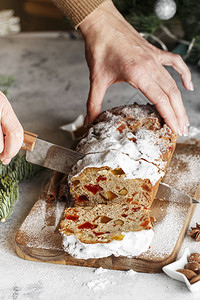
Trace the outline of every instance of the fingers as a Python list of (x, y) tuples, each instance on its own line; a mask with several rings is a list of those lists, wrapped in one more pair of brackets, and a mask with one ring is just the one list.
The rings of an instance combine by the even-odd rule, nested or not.
[(4, 138), (3, 133), (1, 127), (0, 128), (0, 153), (2, 153), (4, 148)]
[(188, 67), (183, 60), (179, 55), (168, 52), (167, 52), (160, 50), (158, 51), (159, 55), (159, 61), (164, 65), (168, 66), (172, 66), (181, 76), (182, 81), (185, 88), (191, 91), (195, 90), (191, 79), (191, 75), (190, 71)]
[(87, 104), (87, 113), (84, 124), (86, 126), (94, 121), (101, 111), (101, 105), (108, 86), (105, 83), (105, 82), (98, 79), (96, 79), (92, 81), (90, 85), (90, 89)]
[(1, 115), (1, 126), (2, 132), (4, 136), (4, 144), (3, 151), (0, 156), (1, 161), (5, 164), (8, 164), (12, 158), (16, 155), (21, 147), (23, 140), (23, 129), (16, 116), (10, 104), (6, 98), (2, 93), (0, 93)]
[[(152, 78), (146, 73), (147, 74), (143, 74), (142, 78), (138, 78), (137, 86), (141, 91), (155, 106), (167, 125), (171, 128), (173, 132), (177, 134), (178, 132), (178, 123), (177, 118), (171, 105), (168, 97), (165, 93), (156, 82), (154, 82)], [(135, 85), (130, 82), (130, 84), (132, 84), (135, 88)]]
[(189, 121), (183, 104), (181, 94), (175, 82), (168, 72), (166, 71), (164, 67), (158, 67), (156, 71), (156, 72), (153, 73), (153, 78), (154, 80), (159, 86), (162, 90), (167, 96), (177, 119), (178, 123), (178, 132), (181, 136), (182, 134), (186, 136), (188, 133), (188, 126)]

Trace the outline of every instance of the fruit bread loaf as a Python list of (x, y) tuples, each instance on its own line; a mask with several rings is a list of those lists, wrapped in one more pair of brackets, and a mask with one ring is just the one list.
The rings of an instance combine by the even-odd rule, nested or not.
[(123, 239), (123, 232), (138, 231), (152, 228), (149, 215), (149, 209), (156, 194), (159, 183), (163, 176), (174, 151), (177, 137), (163, 121), (153, 105), (143, 105), (133, 104), (133, 105), (117, 107), (103, 113), (99, 116), (87, 134), (79, 143), (76, 150), (84, 154), (84, 158), (78, 161), (74, 166), (68, 178), (72, 200), (72, 207), (66, 208), (63, 221), (61, 223), (61, 232), (68, 236), (75, 235), (82, 243), (107, 243), (114, 239), (118, 240)]
[(81, 140), (77, 146), (77, 150), (85, 155), (83, 159), (79, 160), (73, 168), (69, 176), (70, 193), (75, 204), (83, 206), (100, 204), (123, 203), (129, 203), (137, 201), (140, 204), (149, 207), (152, 203), (157, 191), (159, 183), (163, 176), (174, 151), (177, 137), (163, 121), (153, 105), (143, 105), (133, 104), (133, 105), (117, 107), (103, 113), (98, 117), (94, 125), (90, 129), (87, 135)]

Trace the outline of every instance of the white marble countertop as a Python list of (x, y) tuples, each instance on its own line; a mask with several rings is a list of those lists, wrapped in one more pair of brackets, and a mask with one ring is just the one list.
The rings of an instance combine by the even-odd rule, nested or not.
[[(59, 130), (59, 126), (71, 122), (81, 113), (85, 113), (85, 104), (89, 87), (88, 72), (84, 56), (84, 46), (82, 40), (71, 40), (68, 35), (52, 34), (47, 35), (22, 34), (12, 37), (0, 38), (1, 45), (0, 50), (0, 74), (14, 75), (16, 82), (10, 90), (10, 100), (18, 117), (26, 130), (37, 133), (42, 138), (58, 144), (70, 147), (72, 143), (68, 134)], [(148, 274), (140, 273), (132, 274), (120, 271), (107, 270), (102, 273), (95, 269), (33, 262), (20, 259), (15, 252), (14, 236), (41, 192), (44, 183), (45, 173), (39, 177), (20, 185), (20, 196), (13, 213), (6, 223), (0, 225), (0, 299), (81, 299), (149, 299), (163, 299), (183, 300), (190, 299), (200, 299), (199, 293), (192, 294), (183, 283), (173, 280), (164, 274)], [(200, 85), (200, 70), (192, 68), (192, 75), (195, 88), (194, 92), (186, 92), (181, 84), (180, 78), (174, 71), (169, 70), (177, 81), (182, 93), (184, 102), (190, 117), (191, 125), (200, 127), (200, 103), (199, 99)], [(103, 109), (117, 105), (127, 103), (132, 96), (136, 101), (138, 96), (136, 90), (126, 84), (117, 84), (108, 89), (104, 102)], [(200, 251), (200, 243), (194, 242), (190, 238), (186, 237), (182, 247), (181, 253), (186, 246), (196, 247), (196, 250)], [(190, 225), (200, 222), (200, 207), (198, 205)]]

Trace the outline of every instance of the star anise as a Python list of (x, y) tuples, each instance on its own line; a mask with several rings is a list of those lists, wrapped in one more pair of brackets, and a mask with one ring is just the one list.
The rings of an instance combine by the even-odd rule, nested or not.
[(191, 227), (191, 231), (187, 233), (189, 234), (188, 235), (195, 239), (195, 241), (200, 242), (200, 224), (196, 223), (196, 227)]

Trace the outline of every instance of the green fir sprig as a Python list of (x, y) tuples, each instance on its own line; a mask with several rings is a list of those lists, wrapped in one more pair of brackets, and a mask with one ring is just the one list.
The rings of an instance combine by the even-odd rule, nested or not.
[(1, 222), (5, 222), (8, 217), (10, 216), (13, 211), (15, 203), (18, 199), (19, 193), (19, 182), (21, 182), (31, 178), (40, 173), (43, 169), (42, 167), (32, 164), (26, 161), (25, 156), (19, 157), (21, 156), (17, 155), (12, 160), (9, 165), (4, 165), (0, 162), (0, 218)]
[(1, 92), (3, 92), (7, 97), (8, 93), (8, 90), (11, 85), (15, 82), (15, 80), (13, 76), (0, 74), (0, 88)]
[(0, 179), (0, 216), (1, 222), (5, 222), (6, 220), (11, 214), (13, 212), (14, 206), (18, 198), (19, 194), (19, 188), (18, 183), (17, 181), (13, 181), (13, 180), (9, 175), (5, 177)]

